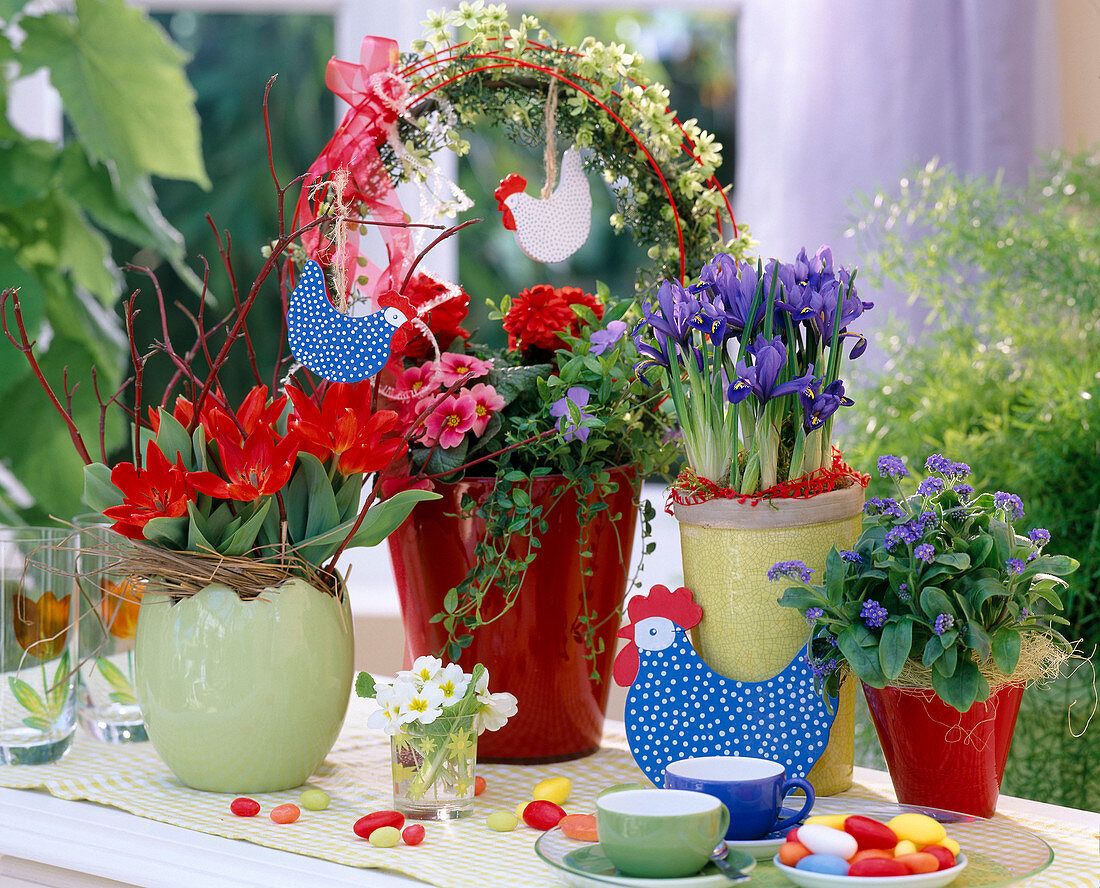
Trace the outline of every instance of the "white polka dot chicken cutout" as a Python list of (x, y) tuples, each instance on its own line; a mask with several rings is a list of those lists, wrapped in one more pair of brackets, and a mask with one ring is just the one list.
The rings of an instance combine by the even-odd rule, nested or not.
[(766, 758), (783, 764), (788, 776), (805, 777), (826, 748), (837, 702), (834, 698), (832, 714), (814, 689), (811, 670), (802, 651), (776, 676), (760, 683), (731, 680), (711, 670), (694, 649), (686, 632), (701, 620), (702, 610), (685, 587), (672, 592), (658, 584), (645, 596), (637, 596), (628, 603), (629, 622), (618, 634), (630, 641), (615, 660), (614, 678), (622, 686), (629, 686), (625, 718), (629, 745), (638, 767), (658, 786), (663, 786), (665, 766), (690, 756), (735, 755)]
[(544, 263), (560, 262), (575, 253), (587, 240), (591, 225), (592, 202), (589, 184), (582, 167), (580, 154), (575, 148), (564, 152), (558, 184), (549, 197), (544, 199), (526, 194), (522, 189), (526, 187), (526, 181), (517, 176), (508, 176), (497, 193), (500, 207), (505, 219), (505, 227), (514, 229), (517, 242), (522, 251), (534, 260)]

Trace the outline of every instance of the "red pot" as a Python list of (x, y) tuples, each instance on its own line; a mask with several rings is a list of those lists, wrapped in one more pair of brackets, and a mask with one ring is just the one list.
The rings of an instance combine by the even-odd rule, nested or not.
[[(582, 531), (576, 517), (577, 499), (571, 491), (556, 500), (555, 491), (565, 480), (555, 475), (536, 479), (530, 492), (533, 505), (542, 505), (549, 527), (524, 578), (515, 605), (497, 620), (474, 631), (474, 640), (458, 661), (468, 672), (479, 661), (489, 670), (491, 691), (506, 691), (518, 697), (518, 712), (500, 731), (483, 733), (478, 739), (478, 758), (484, 761), (535, 762), (565, 761), (595, 752), (600, 746), (619, 621), (615, 616), (624, 598), (637, 518), (636, 483), (631, 469), (611, 472), (619, 487), (607, 500), (609, 508), (598, 512)], [(458, 517), (462, 495), (469, 494), (480, 506), (492, 490), (493, 479), (469, 478), (454, 484), (436, 485), (443, 499), (417, 504), (407, 521), (388, 538), (405, 628), (407, 658), (440, 653), (447, 636), (442, 624), (428, 621), (443, 609), (444, 596), (466, 576), (475, 563), (475, 548), (485, 531), (482, 520)], [(586, 658), (582, 617), (587, 613), (601, 619), (595, 661)], [(499, 590), (491, 589), (485, 599), (484, 614), (495, 615), (503, 601)], [(510, 545), (513, 558), (529, 553), (527, 537), (515, 536)], [(592, 571), (582, 578), (582, 566)], [(582, 549), (593, 557), (581, 559)], [(600, 678), (590, 678), (594, 668)]]
[(863, 688), (899, 803), (940, 808), (990, 818), (994, 813), (1023, 691), (1021, 684), (1004, 684), (997, 688), (985, 702), (973, 704), (964, 714), (940, 700), (933, 691), (889, 687), (879, 690), (864, 684)]

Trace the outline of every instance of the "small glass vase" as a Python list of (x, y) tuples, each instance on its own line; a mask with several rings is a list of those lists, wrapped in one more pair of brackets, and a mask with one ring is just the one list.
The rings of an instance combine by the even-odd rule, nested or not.
[(473, 812), (477, 738), (477, 714), (438, 717), (432, 724), (411, 723), (403, 726), (391, 739), (391, 759), (394, 789), (394, 809), (415, 820), (451, 820), (469, 815)]

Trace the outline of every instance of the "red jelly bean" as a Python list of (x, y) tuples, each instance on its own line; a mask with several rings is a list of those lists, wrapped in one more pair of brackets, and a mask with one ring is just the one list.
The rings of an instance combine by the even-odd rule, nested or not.
[(928, 845), (923, 848), (921, 853), (930, 854), (936, 857), (939, 862), (939, 869), (941, 870), (950, 868), (956, 865), (956, 856), (949, 848), (938, 845)]
[(484, 778), (480, 776), (475, 776), (474, 787), (474, 795), (478, 796), (485, 792), (487, 784)]
[(527, 825), (539, 830), (548, 830), (558, 825), (566, 817), (566, 812), (559, 806), (547, 800), (534, 800), (525, 806), (522, 817)]
[(364, 839), (368, 839), (373, 831), (381, 827), (388, 826), (401, 830), (404, 824), (404, 815), (397, 811), (388, 810), (369, 813), (355, 822), (353, 829), (356, 835)]
[(778, 852), (779, 859), (782, 864), (793, 867), (802, 859), (810, 855), (810, 850), (797, 841), (793, 842), (789, 841), (781, 845)]
[(251, 798), (242, 797), (234, 799), (230, 806), (231, 813), (241, 817), (252, 817), (260, 812), (261, 808), (260, 804)]
[(794, 843), (798, 842), (797, 834), (798, 830), (796, 828), (791, 830), (786, 834), (785, 839), (786, 842)]
[(845, 819), (843, 830), (856, 839), (859, 849), (892, 849), (898, 844), (898, 837), (890, 827), (878, 821), (868, 817), (857, 815), (851, 815)]
[(909, 870), (903, 863), (891, 858), (881, 858), (874, 857), (858, 860), (848, 868), (848, 876), (902, 876), (911, 874)]
[(896, 861), (905, 865), (909, 873), (914, 874), (921, 874), (939, 871), (940, 866), (938, 858), (931, 854), (927, 854), (922, 851), (903, 855), (895, 858)]
[(889, 851), (882, 849), (865, 849), (858, 851), (849, 859), (849, 863), (851, 864), (863, 859), (875, 858), (884, 859), (893, 859), (893, 855)]
[(405, 828), (402, 833), (402, 839), (405, 844), (411, 846), (419, 845), (425, 839), (425, 829), (423, 825), (419, 824), (414, 824)]
[(279, 824), (290, 824), (296, 822), (299, 818), (301, 813), (299, 807), (291, 803), (287, 803), (273, 808), (269, 816), (272, 821)]

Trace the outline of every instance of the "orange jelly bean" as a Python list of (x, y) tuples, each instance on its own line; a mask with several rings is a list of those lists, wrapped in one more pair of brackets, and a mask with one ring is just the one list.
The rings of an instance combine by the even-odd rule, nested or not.
[(810, 855), (810, 850), (800, 843), (788, 841), (779, 848), (778, 855), (780, 862), (785, 865), (793, 867), (802, 859)]
[(903, 855), (895, 858), (896, 861), (905, 865), (911, 874), (919, 874), (935, 872), (940, 868), (940, 862), (935, 855), (929, 853), (919, 852)]
[(589, 842), (598, 842), (598, 833), (595, 815), (589, 814), (570, 814), (563, 818), (558, 825), (565, 836), (575, 840)]
[(484, 778), (480, 776), (475, 776), (474, 787), (474, 795), (478, 796), (485, 792), (487, 784)]
[(287, 803), (273, 808), (269, 816), (272, 821), (279, 824), (290, 824), (296, 822), (299, 818), (301, 813), (298, 806), (291, 803)]

